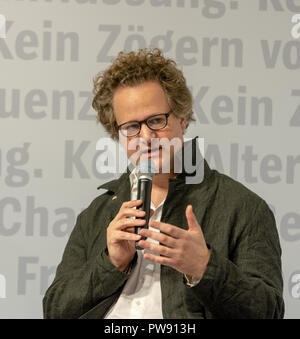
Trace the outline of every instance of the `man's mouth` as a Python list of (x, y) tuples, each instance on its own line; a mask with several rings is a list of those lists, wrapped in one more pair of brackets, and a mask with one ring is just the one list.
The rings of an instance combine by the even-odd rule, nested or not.
[(161, 145), (160, 147), (151, 149), (152, 148), (149, 148), (141, 152), (141, 154), (146, 155), (150, 155), (158, 152), (162, 149)]

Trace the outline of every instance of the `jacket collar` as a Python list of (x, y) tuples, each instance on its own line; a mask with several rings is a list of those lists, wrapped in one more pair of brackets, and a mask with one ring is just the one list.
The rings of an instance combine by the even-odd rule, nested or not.
[[(197, 139), (199, 137), (196, 137), (184, 143), (184, 152), (181, 152), (180, 155), (182, 163), (182, 172), (180, 173), (174, 178), (169, 179), (170, 184), (175, 186), (179, 189), (186, 185), (197, 185), (201, 184), (207, 180), (211, 174), (211, 170), (207, 162), (203, 157), (199, 149)], [(116, 193), (124, 189), (130, 189), (130, 183), (129, 176), (131, 172), (128, 166), (126, 171), (117, 179), (107, 182), (97, 187), (97, 189), (105, 189), (111, 192)], [(194, 171), (190, 171), (188, 166), (184, 166), (186, 156), (186, 164), (192, 164), (195, 169)]]

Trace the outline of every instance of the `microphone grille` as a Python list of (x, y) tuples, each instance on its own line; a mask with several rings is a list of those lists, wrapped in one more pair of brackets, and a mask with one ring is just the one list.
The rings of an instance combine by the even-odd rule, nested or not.
[(137, 166), (137, 173), (139, 178), (142, 175), (146, 175), (151, 177), (151, 179), (152, 179), (157, 171), (155, 166), (154, 163), (151, 158), (147, 158), (149, 159), (145, 159), (141, 160)]

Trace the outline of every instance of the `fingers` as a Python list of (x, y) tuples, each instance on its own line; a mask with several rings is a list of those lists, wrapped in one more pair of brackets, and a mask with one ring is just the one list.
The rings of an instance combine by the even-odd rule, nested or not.
[(122, 240), (133, 241), (137, 241), (141, 239), (141, 236), (134, 233), (130, 233), (122, 231), (116, 231), (114, 235), (114, 238), (117, 240)]
[(126, 227), (128, 228), (124, 229), (125, 231), (131, 233), (135, 233), (135, 227)]
[(135, 233), (134, 231), (135, 227), (142, 226), (147, 222), (143, 219), (134, 219), (126, 218), (117, 221), (114, 223), (110, 224), (110, 225), (107, 230), (107, 239), (109, 243), (115, 243), (126, 240), (127, 241), (137, 241), (141, 239), (141, 236), (136, 234)]
[(123, 203), (117, 215), (116, 216), (109, 225), (109, 229), (123, 230), (132, 227), (143, 226), (145, 223), (145, 219), (143, 219), (145, 216), (145, 211), (141, 211), (135, 208), (133, 208), (139, 206), (142, 202), (142, 200), (131, 200), (133, 201), (128, 201)]
[(159, 243), (164, 245), (170, 248), (175, 248), (177, 244), (176, 239), (175, 239), (164, 234), (159, 232), (152, 231), (148, 229), (141, 229), (140, 234), (141, 235), (147, 238), (150, 238), (159, 242)]
[(174, 226), (170, 224), (164, 223), (162, 222), (152, 221), (148, 224), (152, 227), (158, 229), (166, 234), (171, 236), (173, 238), (178, 239), (182, 238), (185, 234), (185, 230), (182, 229), (178, 227)]
[(141, 211), (135, 208), (136, 207), (140, 206), (142, 204), (142, 200), (134, 200), (132, 201), (124, 202), (121, 207), (116, 217), (115, 218), (116, 220), (125, 217), (141, 217), (141, 218), (145, 216), (145, 211)]
[(110, 223), (107, 229), (107, 235), (109, 240), (113, 240), (113, 242), (117, 241), (128, 240), (138, 240), (141, 238), (134, 235), (132, 238), (132, 234), (135, 234), (135, 228), (138, 227), (144, 226), (146, 222), (145, 218), (145, 211), (141, 211), (135, 208), (136, 207), (142, 204), (142, 200), (134, 200), (128, 201), (123, 203), (118, 213), (114, 219)]
[(134, 217), (140, 218), (144, 218), (146, 213), (143, 211), (135, 209), (128, 209), (130, 208), (121, 210), (120, 211), (117, 219)]
[(193, 232), (194, 236), (196, 234), (200, 237), (198, 238), (201, 244), (204, 248), (207, 248), (205, 239), (201, 226), (200, 226), (194, 213), (193, 214), (192, 206), (190, 205), (188, 205), (186, 209), (186, 215), (188, 223), (189, 229), (189, 231)]
[(158, 254), (165, 257), (171, 257), (173, 256), (175, 251), (171, 248), (164, 246), (151, 242), (143, 240), (140, 240), (138, 244), (139, 244), (139, 246), (145, 249), (147, 249), (153, 252), (157, 255)]
[(122, 204), (121, 208), (125, 207), (128, 208), (132, 208), (138, 206), (142, 204), (142, 200), (140, 198), (139, 200), (135, 200), (127, 201)]
[(188, 205), (186, 209), (186, 217), (188, 222), (189, 230), (199, 230), (200, 226), (193, 212), (192, 205)]
[(117, 221), (114, 225), (114, 229), (119, 230), (125, 230), (129, 227), (137, 227), (145, 225), (146, 221), (145, 219), (137, 219), (129, 218), (125, 218)]

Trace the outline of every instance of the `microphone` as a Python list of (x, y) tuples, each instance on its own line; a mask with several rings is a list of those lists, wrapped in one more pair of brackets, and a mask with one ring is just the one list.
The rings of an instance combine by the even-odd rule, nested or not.
[[(150, 211), (151, 201), (152, 181), (155, 174), (155, 167), (153, 162), (151, 158), (140, 161), (137, 167), (138, 185), (137, 200), (142, 200), (142, 204), (137, 208), (146, 212), (145, 217), (146, 222), (144, 226), (135, 227), (135, 234), (140, 234), (141, 228), (149, 228)], [(138, 241), (136, 241), (135, 244), (136, 249), (140, 250), (144, 249), (138, 246)], [(145, 240), (147, 238), (142, 236), (141, 240)], [(137, 217), (137, 219), (145, 219), (143, 218)]]

